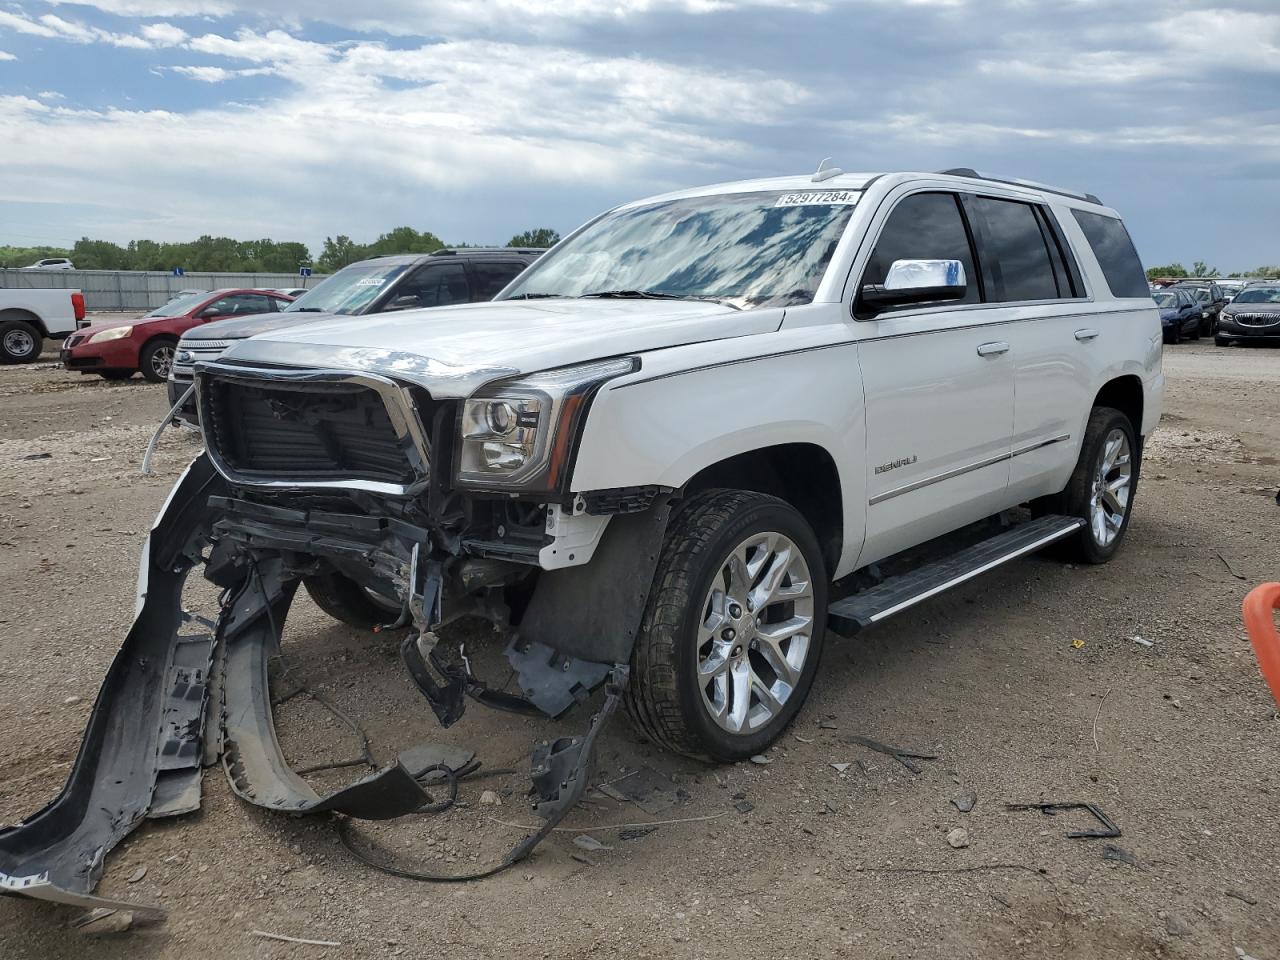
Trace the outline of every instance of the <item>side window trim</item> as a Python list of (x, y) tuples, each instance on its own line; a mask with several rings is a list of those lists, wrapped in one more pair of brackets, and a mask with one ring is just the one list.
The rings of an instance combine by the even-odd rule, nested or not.
[(863, 282), (885, 229), (898, 207), (912, 197), (924, 194), (942, 194), (950, 196), (956, 204), (969, 247), (970, 258), (976, 268), (978, 291), (978, 302), (965, 304), (949, 303), (911, 307), (904, 311), (894, 311), (888, 315), (926, 316), (937, 312), (982, 306), (986, 304), (989, 282), (979, 254), (975, 225), (971, 221), (966, 203), (967, 192), (933, 186), (923, 186), (918, 189), (910, 190), (893, 199), (877, 228), (875, 235), (866, 246), (867, 254), (860, 268), (856, 271), (849, 308), (852, 318), (857, 322), (867, 322), (880, 317), (868, 318), (858, 316), (858, 305)]
[(1042, 229), (1047, 231), (1052, 243), (1050, 250), (1056, 249), (1060, 259), (1056, 266), (1065, 266), (1067, 273), (1067, 292), (1062, 295), (1061, 299), (1087, 299), (1088, 295), (1083, 282), (1077, 259), (1054, 212), (1046, 205), (1036, 205), (1042, 220)]
[(989, 243), (989, 233), (986, 219), (976, 205), (977, 193), (967, 191), (959, 193), (959, 198), (969, 236), (974, 262), (978, 266), (980, 290), (980, 303), (999, 303), (1003, 288), (1003, 278), (996, 258), (988, 255)]
[[(981, 239), (977, 253), (984, 273), (996, 295), (987, 299), (994, 305), (1007, 305), (1023, 303), (1042, 303), (1088, 299), (1077, 261), (1053, 213), (1045, 204), (1020, 198), (989, 194), (968, 193), (961, 196), (970, 198), (967, 208), (973, 221), (977, 224)], [(1048, 258), (1053, 269), (1058, 296), (1036, 300), (1006, 300), (1003, 279), (997, 258), (989, 254), (989, 225), (986, 218), (973, 202), (980, 196), (991, 200), (1026, 204), (1032, 208)], [(1059, 272), (1065, 267), (1068, 275), (1064, 278)], [(1063, 280), (1067, 281), (1067, 291), (1063, 291)]]

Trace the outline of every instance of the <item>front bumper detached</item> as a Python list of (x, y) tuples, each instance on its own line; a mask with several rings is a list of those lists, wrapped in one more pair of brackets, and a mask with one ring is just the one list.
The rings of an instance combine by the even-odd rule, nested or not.
[[(322, 797), (288, 766), (276, 738), (267, 676), (299, 578), (286, 545), (267, 542), (289, 534), (243, 517), (229, 522), (230, 492), (205, 455), (199, 456), (175, 486), (143, 546), (136, 617), (101, 686), (68, 782), (54, 801), (19, 824), (0, 830), (0, 892), (50, 901), (163, 914), (159, 907), (107, 900), (93, 895), (108, 852), (146, 819), (172, 816), (199, 810), (203, 767), (220, 761), (234, 792), (247, 803), (292, 814), (335, 812), (359, 819), (389, 819), (422, 810), (432, 802), (409, 751), (357, 781)], [(421, 877), (425, 879), (475, 879), (523, 860), (573, 806), (585, 790), (593, 742), (618, 705), (627, 681), (626, 666), (575, 663), (558, 671), (572, 687), (571, 697), (555, 696), (552, 683), (530, 700), (490, 692), (471, 675), (451, 676), (463, 694), (501, 708), (533, 711), (538, 700), (558, 712), (609, 679), (605, 701), (583, 736), (560, 739), (535, 749), (533, 761), (534, 810), (546, 823), (519, 842), (499, 864), (469, 876)], [(423, 687), (422, 633), (438, 624), (439, 593), (432, 596), (433, 566), (414, 551), (405, 620), (414, 624), (404, 646), (414, 650), (413, 677)], [(216, 623), (183, 612), (182, 590), (189, 573), (202, 564), (205, 577), (224, 590)], [(462, 713), (460, 694), (428, 699), (446, 725)], [(291, 520), (290, 511), (280, 511), (273, 520)], [(526, 658), (535, 653), (527, 644), (518, 652)]]

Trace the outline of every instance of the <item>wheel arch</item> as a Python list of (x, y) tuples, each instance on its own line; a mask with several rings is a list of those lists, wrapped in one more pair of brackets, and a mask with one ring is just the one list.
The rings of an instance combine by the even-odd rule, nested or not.
[(49, 338), (49, 334), (41, 317), (37, 314), (27, 309), (15, 308), (0, 309), (0, 323), (11, 321), (21, 321), (31, 324), (43, 338)]
[(1145, 404), (1145, 396), (1142, 378), (1135, 374), (1127, 373), (1112, 378), (1103, 384), (1095, 396), (1092, 407), (1109, 407), (1119, 410), (1127, 416), (1132, 424), (1135, 436), (1141, 437)]
[(805, 518), (819, 541), (829, 577), (834, 573), (844, 545), (844, 516), (843, 493), (839, 471), (834, 458), (826, 448), (814, 442), (790, 442), (744, 451), (704, 466), (689, 478), (683, 487), (684, 496), (690, 496), (706, 489), (723, 488), (745, 490), (772, 495), (789, 503)]

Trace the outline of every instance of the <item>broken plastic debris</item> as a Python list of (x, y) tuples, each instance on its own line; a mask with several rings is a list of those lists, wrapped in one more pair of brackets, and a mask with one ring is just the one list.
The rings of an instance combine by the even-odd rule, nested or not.
[(830, 764), (838, 773), (843, 773), (852, 765), (848, 762), (834, 762)]
[(574, 836), (572, 843), (581, 849), (591, 852), (608, 851), (614, 849), (610, 846), (606, 845), (592, 837), (585, 834)]
[(1083, 648), (1086, 642), (1081, 639), (1077, 638), (1071, 641), (1072, 648), (1077, 649)]

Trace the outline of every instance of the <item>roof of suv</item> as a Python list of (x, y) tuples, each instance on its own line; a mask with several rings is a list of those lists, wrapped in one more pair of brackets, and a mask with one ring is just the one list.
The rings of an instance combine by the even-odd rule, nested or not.
[(522, 258), (539, 256), (547, 251), (541, 248), (485, 247), (468, 247), (464, 248), (444, 248), (427, 253), (388, 254), (371, 257), (359, 262), (377, 261), (395, 264), (411, 264), (438, 257), (460, 257), (465, 258), (482, 257), (489, 258), (507, 256)]
[(986, 175), (969, 168), (954, 168), (943, 171), (929, 172), (896, 171), (877, 173), (848, 173), (827, 169), (818, 174), (795, 175), (718, 183), (676, 191), (623, 204), (622, 208), (655, 202), (718, 194), (762, 191), (782, 191), (865, 190), (878, 180), (891, 177), (908, 181), (913, 179), (954, 180), (967, 185), (994, 184), (1065, 197), (1083, 204), (1105, 206), (1099, 198), (1089, 193), (1061, 188), (1027, 180)]

